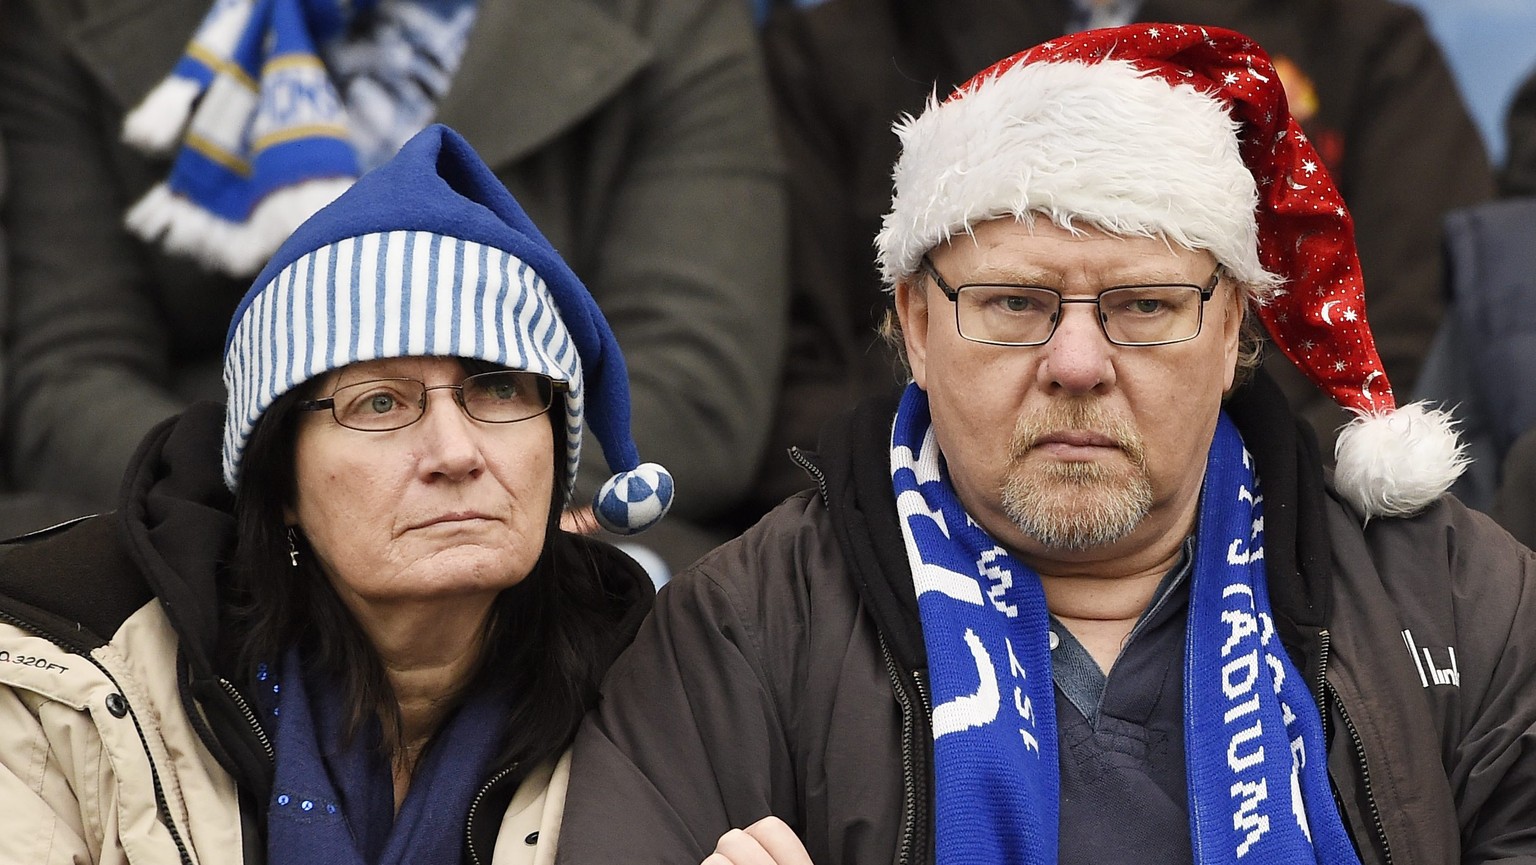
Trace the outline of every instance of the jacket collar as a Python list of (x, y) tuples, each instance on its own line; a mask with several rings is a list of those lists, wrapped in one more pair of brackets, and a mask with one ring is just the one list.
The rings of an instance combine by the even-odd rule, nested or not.
[[(459, 69), (439, 108), (438, 119), (461, 132), (492, 167), (504, 166), (530, 153), (571, 128), (632, 80), (652, 59), (655, 51), (640, 35), (589, 0), (483, 0)], [(142, 2), (104, 4), (85, 18), (68, 34), (78, 55), (124, 113), (136, 105), (176, 64), (209, 5), (203, 2)]]

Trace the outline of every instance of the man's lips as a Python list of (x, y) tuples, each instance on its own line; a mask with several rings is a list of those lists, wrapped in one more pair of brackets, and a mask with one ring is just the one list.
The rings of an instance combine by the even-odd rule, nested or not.
[(1109, 447), (1118, 449), (1120, 445), (1118, 441), (1110, 436), (1089, 430), (1054, 431), (1036, 439), (1035, 446), (1055, 444), (1084, 447)]
[(1119, 452), (1123, 449), (1120, 443), (1112, 437), (1097, 432), (1081, 430), (1051, 432), (1036, 439), (1028, 450), (1068, 460), (1086, 460), (1100, 458), (1110, 451)]

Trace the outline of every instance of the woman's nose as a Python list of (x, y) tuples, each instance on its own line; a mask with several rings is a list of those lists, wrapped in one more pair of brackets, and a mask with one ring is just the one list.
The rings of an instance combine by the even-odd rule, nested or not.
[(434, 387), (427, 390), (423, 417), (419, 424), (428, 438), (422, 461), (423, 468), (428, 474), (456, 478), (470, 477), (484, 468), (484, 461), (477, 422), (468, 416), (460, 402), (459, 391), (448, 387)]

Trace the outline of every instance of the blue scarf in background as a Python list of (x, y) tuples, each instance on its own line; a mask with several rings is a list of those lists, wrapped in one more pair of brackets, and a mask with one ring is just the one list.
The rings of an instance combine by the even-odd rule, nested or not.
[[(926, 393), (909, 384), (898, 409), (892, 433), (892, 479), (927, 648), (933, 707), (936, 848), (939, 865), (1044, 864), (1058, 861), (1059, 769), (1047, 608), (1039, 576), (995, 542), (965, 511), (952, 491), (933, 432)], [(1196, 865), (1231, 863), (1358, 865), (1332, 799), (1317, 707), (1275, 633), (1264, 579), (1262, 497), (1236, 427), (1222, 414), (1210, 454), (1201, 502), (1186, 640), (1185, 726), (1190, 827)]]
[(170, 175), (129, 210), (125, 222), (134, 233), (173, 252), (193, 256), (209, 268), (238, 276), (254, 275), (292, 230), (350, 186), (363, 171), (381, 164), (429, 123), (458, 66), (476, 11), (476, 0), (215, 0), (176, 67), (125, 119), (123, 139), (148, 154), (175, 154)]
[(294, 865), (458, 865), (463, 854), (466, 820), (471, 800), (492, 769), (491, 763), (503, 738), (511, 698), (504, 688), (481, 688), (450, 717), (416, 767), (408, 794), (395, 814), (391, 767), (379, 751), (377, 724), (344, 746), (342, 732), (346, 710), (339, 687), (308, 688), (297, 649), (290, 649), (278, 671), (263, 668), (258, 674), (258, 699), (271, 719), (276, 757), (276, 771), (267, 820), (269, 862)]

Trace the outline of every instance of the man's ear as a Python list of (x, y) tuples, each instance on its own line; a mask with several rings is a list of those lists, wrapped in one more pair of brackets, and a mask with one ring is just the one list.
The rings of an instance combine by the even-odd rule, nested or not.
[(894, 289), (895, 308), (901, 327), (908, 363), (916, 385), (926, 390), (926, 353), (928, 332), (929, 310), (928, 297), (923, 277), (914, 274), (898, 282)]
[(1248, 312), (1248, 292), (1241, 282), (1232, 281), (1225, 289), (1225, 314), (1223, 320), (1224, 361), (1226, 368), (1226, 377), (1223, 393), (1229, 393), (1236, 382), (1236, 369), (1241, 346), (1241, 340), (1244, 317)]

